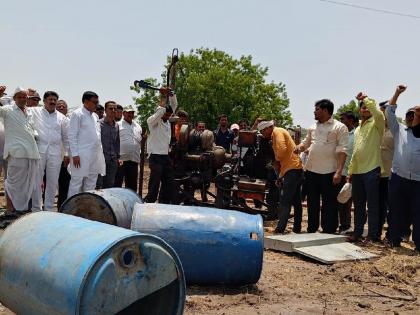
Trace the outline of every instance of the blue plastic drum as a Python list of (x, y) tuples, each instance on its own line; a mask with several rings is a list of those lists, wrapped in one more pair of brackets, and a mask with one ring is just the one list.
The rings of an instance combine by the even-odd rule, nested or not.
[(21, 218), (8, 227), (0, 238), (0, 302), (19, 315), (61, 315), (148, 314), (183, 314), (185, 299), (185, 283), (182, 267), (176, 254), (171, 247), (159, 238), (125, 229), (68, 215), (50, 212), (38, 212)]
[(178, 254), (182, 263), (187, 283), (206, 284), (247, 284), (256, 283), (259, 279), (261, 274), (263, 261), (263, 223), (261, 215), (251, 215), (240, 212), (213, 208), (190, 206), (178, 206), (159, 204), (135, 204), (131, 228), (136, 231), (155, 235), (166, 241)]

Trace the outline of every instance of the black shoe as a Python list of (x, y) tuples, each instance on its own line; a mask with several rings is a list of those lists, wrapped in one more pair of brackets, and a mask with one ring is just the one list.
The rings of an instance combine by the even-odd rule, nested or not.
[(286, 230), (282, 230), (277, 227), (276, 227), (273, 233), (278, 234), (288, 234), (284, 231)]
[(359, 235), (357, 235), (353, 233), (352, 234), (348, 236), (347, 240), (352, 243), (357, 243), (361, 241), (362, 239), (363, 238)]
[(380, 237), (373, 237), (367, 236), (369, 237), (366, 237), (365, 241), (373, 243), (381, 243), (381, 241)]
[(386, 237), (383, 241), (384, 244), (388, 247), (392, 248), (401, 247), (401, 246), (400, 242), (396, 241), (392, 241), (387, 238)]

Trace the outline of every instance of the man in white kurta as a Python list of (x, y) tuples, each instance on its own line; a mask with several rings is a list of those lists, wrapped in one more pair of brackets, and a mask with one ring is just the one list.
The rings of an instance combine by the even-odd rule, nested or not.
[(68, 118), (56, 110), (56, 106), (58, 99), (58, 94), (53, 91), (46, 91), (43, 96), (44, 107), (35, 107), (28, 109), (31, 116), (32, 124), (38, 134), (37, 141), (40, 158), (39, 171), (37, 177), (37, 181), (32, 199), (32, 211), (38, 211), (42, 210), (42, 188), (44, 172), (46, 175), (44, 210), (49, 211), (54, 211), (54, 201), (58, 185), (58, 181), (61, 165), (63, 159), (62, 146), (64, 149), (64, 159), (68, 161)]
[(7, 177), (5, 184), (5, 189), (7, 193), (7, 208), (11, 211), (15, 210), (20, 212), (28, 210), (28, 204), (34, 189), (40, 156), (38, 150), (35, 138), (36, 132), (31, 123), (26, 106), (27, 96), (27, 91), (21, 88), (17, 88), (14, 94), (12, 104), (0, 107), (0, 115), (4, 120), (5, 133), (4, 158), (8, 162)]
[(69, 129), (68, 133), (71, 161), (69, 165), (69, 171), (71, 175), (70, 188), (69, 186), (68, 198), (78, 193), (95, 189), (98, 174), (105, 175), (105, 162), (101, 142), (100, 126), (98, 122), (98, 117), (94, 112), (99, 102), (97, 94), (89, 91), (84, 93), (82, 98), (83, 106), (74, 111), (70, 116)]

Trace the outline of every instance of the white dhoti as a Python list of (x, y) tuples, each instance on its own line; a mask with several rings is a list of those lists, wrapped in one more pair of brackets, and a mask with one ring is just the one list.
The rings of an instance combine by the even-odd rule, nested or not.
[(83, 192), (90, 190), (94, 190), (96, 186), (97, 179), (99, 174), (105, 175), (105, 161), (102, 149), (100, 146), (95, 149), (91, 149), (90, 151), (84, 151), (80, 152), (80, 167), (75, 169), (72, 159), (69, 165), (68, 170), (71, 176), (71, 180), (69, 185), (68, 198), (78, 193)]
[(28, 210), (28, 203), (33, 193), (36, 181), (36, 177), (38, 172), (39, 163), (39, 159), (17, 158), (9, 157), (7, 167), (7, 178), (5, 181), (5, 189), (9, 198), (11, 199), (14, 209), (18, 211), (23, 211)]
[(53, 211), (54, 205), (55, 196), (57, 191), (58, 185), (58, 180), (61, 167), (62, 158), (61, 155), (51, 155), (47, 153), (42, 153), (40, 159), (39, 168), (32, 198), (32, 211), (38, 211), (42, 210), (42, 189), (44, 174), (46, 175), (45, 197), (44, 206), (44, 210), (49, 211)]

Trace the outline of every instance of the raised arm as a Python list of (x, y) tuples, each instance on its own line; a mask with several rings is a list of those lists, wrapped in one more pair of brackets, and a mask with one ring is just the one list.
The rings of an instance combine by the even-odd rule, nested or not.
[(385, 126), (385, 117), (383, 113), (379, 110), (375, 101), (375, 100), (369, 98), (365, 98), (363, 101), (373, 117), (375, 126), (380, 130), (384, 130)]
[(147, 118), (147, 123), (150, 129), (156, 127), (158, 123), (165, 113), (166, 112), (166, 108), (164, 107), (158, 107), (154, 114)]
[(389, 102), (390, 105), (397, 105), (397, 102), (399, 97), (407, 88), (407, 86), (405, 85), (398, 85), (393, 96), (392, 97)]
[(407, 88), (407, 86), (403, 85), (398, 85), (394, 93), (394, 94), (389, 102), (389, 106), (387, 107), (385, 112), (388, 126), (391, 132), (394, 136), (399, 132), (399, 123), (396, 116), (395, 112), (397, 107), (397, 102), (399, 97)]

